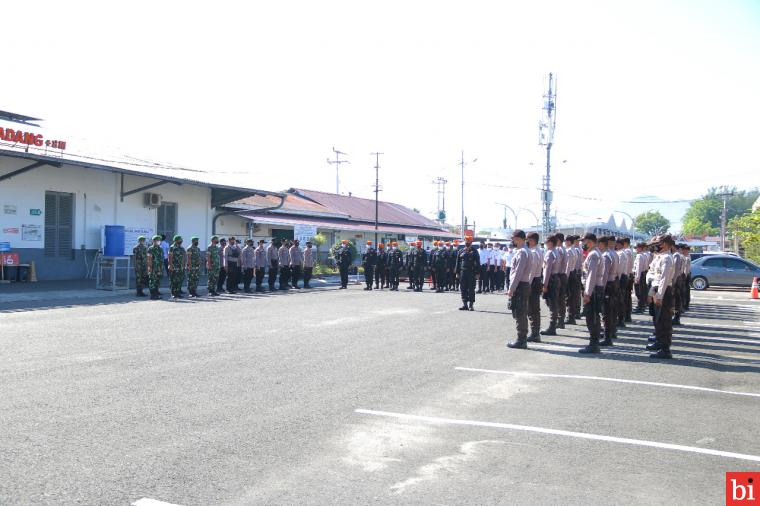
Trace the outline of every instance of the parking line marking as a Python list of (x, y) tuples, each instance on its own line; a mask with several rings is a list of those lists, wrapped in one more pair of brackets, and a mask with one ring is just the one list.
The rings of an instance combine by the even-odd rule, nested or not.
[(654, 382), (637, 380), (593, 376), (526, 372), (460, 367), (455, 367), (456, 370), (465, 371), (512, 375), (519, 376), (544, 377), (551, 378), (574, 379), (612, 382), (644, 385), (691, 390), (702, 391), (716, 393), (754, 397), (760, 398), (760, 393), (736, 392), (696, 386)]
[(181, 506), (179, 505), (170, 503), (148, 498), (142, 498), (132, 503), (131, 502), (131, 506)]
[(760, 456), (696, 447), (651, 441), (617, 437), (547, 428), (512, 424), (506, 423), (455, 419), (399, 413), (365, 409), (355, 409), (356, 413), (407, 420), (412, 420), (432, 423), (456, 425), (488, 427), (546, 434), (592, 440), (679, 451), (757, 462), (760, 462)]

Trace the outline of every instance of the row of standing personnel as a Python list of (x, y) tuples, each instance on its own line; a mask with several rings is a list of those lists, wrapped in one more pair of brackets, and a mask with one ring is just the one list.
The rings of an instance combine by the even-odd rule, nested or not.
[[(242, 280), (244, 293), (252, 293), (251, 283), (255, 280), (255, 291), (262, 292), (265, 278), (268, 273), (268, 284), (270, 291), (275, 289), (279, 277), (279, 289), (299, 288), (298, 283), (303, 276), (304, 288), (309, 288), (313, 269), (316, 263), (316, 255), (311, 242), (307, 242), (305, 249), (301, 249), (299, 241), (273, 241), (268, 247), (262, 238), (255, 247), (252, 239), (247, 239), (242, 248), (234, 237), (220, 238), (214, 235), (205, 251), (205, 263), (208, 275), (207, 287), (209, 296), (216, 296), (225, 290), (229, 293), (236, 293)], [(198, 237), (192, 237), (189, 248), (182, 247), (183, 237), (175, 235), (166, 259), (161, 245), (162, 237), (155, 235), (150, 246), (146, 246), (146, 238), (141, 236), (133, 250), (137, 296), (145, 296), (144, 287), (148, 287), (151, 299), (161, 298), (160, 287), (164, 264), (169, 274), (171, 296), (176, 299), (183, 297), (182, 289), (186, 277), (188, 290), (191, 297), (198, 297), (197, 291), (202, 260)]]
[[(634, 255), (628, 238), (600, 237), (590, 232), (582, 236), (568, 236), (558, 233), (546, 238), (544, 251), (538, 244), (538, 234), (516, 230), (512, 239), (516, 248), (511, 263), (509, 305), (517, 324), (517, 340), (508, 343), (508, 347), (526, 349), (528, 342), (541, 342), (541, 335), (556, 335), (556, 331), (584, 316), (590, 337), (589, 345), (578, 351), (585, 353), (600, 353), (601, 347), (612, 346), (618, 330), (631, 320), (633, 292), (638, 300), (636, 311), (643, 312), (646, 304), (653, 319), (654, 332), (646, 349), (653, 352), (649, 357), (671, 359), (672, 325), (680, 325), (680, 314), (688, 309), (690, 298), (690, 261), (687, 244), (675, 244), (671, 236), (656, 237), (649, 243), (638, 243)], [(549, 326), (540, 331), (540, 297), (545, 299), (549, 312)]]

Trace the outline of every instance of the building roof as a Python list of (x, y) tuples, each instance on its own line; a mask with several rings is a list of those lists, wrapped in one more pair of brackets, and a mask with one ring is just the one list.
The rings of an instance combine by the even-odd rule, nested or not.
[[(374, 223), (375, 217), (375, 200), (297, 188), (290, 188), (287, 193), (293, 193), (320, 204), (334, 212), (343, 214), (354, 220)], [(441, 225), (402, 205), (383, 201), (378, 202), (378, 223), (412, 226), (427, 228), (441, 229)]]
[[(315, 216), (335, 218), (348, 219), (348, 215), (334, 211), (318, 203), (295, 194), (291, 193), (284, 193), (285, 199), (281, 207), (276, 210), (277, 214), (291, 214), (309, 216)], [(280, 198), (276, 196), (269, 196), (255, 195), (229, 203), (226, 207), (244, 210), (255, 211), (262, 208), (271, 208), (280, 204)]]

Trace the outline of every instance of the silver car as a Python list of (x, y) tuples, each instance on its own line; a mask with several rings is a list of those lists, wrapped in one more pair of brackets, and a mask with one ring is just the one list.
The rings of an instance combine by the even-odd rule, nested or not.
[(749, 261), (736, 256), (728, 255), (707, 255), (693, 261), (691, 271), (692, 287), (697, 290), (704, 290), (711, 286), (743, 286), (749, 288), (755, 276), (760, 276), (760, 267)]

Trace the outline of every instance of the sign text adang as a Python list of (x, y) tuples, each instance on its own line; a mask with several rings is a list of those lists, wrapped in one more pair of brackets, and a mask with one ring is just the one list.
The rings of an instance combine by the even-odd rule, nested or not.
[(66, 149), (66, 141), (57, 141), (44, 140), (42, 134), (37, 134), (29, 132), (17, 131), (13, 129), (0, 127), (0, 139), (7, 142), (18, 143), (37, 146), (43, 146), (43, 144), (50, 147), (60, 149)]

